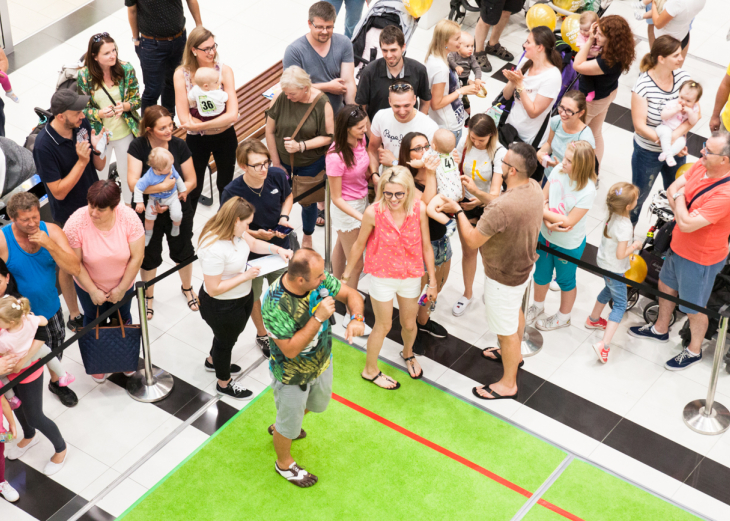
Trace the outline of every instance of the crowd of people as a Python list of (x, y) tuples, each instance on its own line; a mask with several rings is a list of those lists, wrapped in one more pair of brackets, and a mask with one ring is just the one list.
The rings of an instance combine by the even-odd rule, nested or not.
[[(400, 354), (411, 379), (425, 376), (418, 359), (425, 335), (444, 339), (450, 333), (430, 316), (449, 277), (454, 232), (461, 242), (464, 292), (451, 311), (461, 317), (473, 301), (478, 256), (483, 261), (485, 317), (500, 346), (483, 349), (482, 357), (504, 365), (503, 378), (472, 390), (482, 400), (517, 398), (522, 336), (527, 324), (547, 332), (569, 326), (577, 292), (576, 265), (539, 248), (538, 244), (579, 260), (586, 245), (586, 219), (596, 199), (599, 171), (605, 148), (602, 128), (620, 79), (636, 60), (634, 37), (621, 16), (587, 17), (574, 67), (581, 77), (577, 88), (561, 96), (563, 63), (552, 30), (538, 26), (528, 32), (521, 61), (506, 76), (502, 97), (513, 105), (505, 122), (469, 110), (468, 96), (483, 92), (482, 74), (492, 71), (488, 54), (510, 62), (515, 57), (499, 43), (500, 34), (522, 1), (483, 2), (475, 38), (447, 19), (437, 23), (424, 61), (406, 56), (403, 30), (390, 24), (378, 36), (382, 56), (365, 67), (356, 85), (351, 35), (362, 11), (363, 0), (346, 1), (346, 35), (334, 34), (335, 16), (343, 1), (315, 2), (309, 10), (309, 31), (286, 48), (280, 87), (266, 113), (265, 143), (252, 138), (238, 144), (234, 125), (239, 113), (233, 69), (221, 62), (214, 34), (202, 26), (197, 0), (186, 0), (197, 26), (186, 35), (181, 0), (161, 10), (142, 0), (126, 0), (145, 87), (141, 94), (133, 65), (118, 58), (116, 41), (106, 32), (92, 36), (76, 90), (58, 90), (50, 100), (53, 117), (38, 135), (33, 153), (54, 222), (41, 222), (39, 199), (24, 191), (13, 196), (7, 208), (11, 221), (0, 238), (0, 376), (6, 381), (65, 341), (65, 326), (76, 332), (131, 293), (135, 278), (151, 281), (162, 263), (163, 239), (178, 270), (185, 302), (212, 329), (213, 341), (203, 367), (216, 374), (218, 394), (249, 400), (253, 393), (233, 380), (243, 369), (231, 361), (232, 349), (251, 317), (256, 329), (256, 344), (268, 359), (277, 415), (271, 426), (278, 474), (299, 487), (313, 486), (318, 478), (294, 462), (290, 442), (307, 436), (301, 425), (306, 412), (324, 412), (332, 393), (332, 326), (336, 300), (345, 305), (345, 339), (367, 335), (367, 355), (361, 378), (387, 391), (402, 385), (379, 370), (378, 359), (397, 302), (403, 348)], [(657, 31), (630, 97), (635, 134), (631, 181), (610, 186), (606, 200), (608, 212), (596, 265), (619, 276), (627, 270), (629, 256), (642, 246), (633, 233), (641, 210), (659, 172), (677, 223), (660, 276), (659, 290), (705, 307), (716, 275), (727, 261), (730, 217), (730, 68), (718, 91), (708, 139), (696, 164), (675, 180), (677, 169), (687, 161), (686, 135), (699, 119), (702, 88), (682, 67), (689, 40), (689, 24), (704, 0), (667, 0), (660, 15), (654, 3), (647, 4)], [(7, 458), (17, 459), (38, 442), (36, 428), (51, 440), (55, 451), (44, 472), (58, 473), (69, 456), (61, 432), (42, 410), (43, 370), (38, 370), (0, 400), (12, 434), (18, 436), (13, 411), (23, 429), (21, 441), (8, 447)], [(316, 202), (302, 206), (303, 237), (300, 248), (291, 223), (297, 179), (315, 177), (326, 170), (331, 193), (330, 224), (338, 236), (332, 253), (333, 274), (325, 271), (323, 257), (313, 249), (313, 232), (326, 215)], [(627, 307), (627, 286), (606, 276), (604, 286), (584, 327), (605, 332), (593, 347), (601, 363), (608, 363), (612, 340)], [(220, 207), (193, 243), (193, 223), (210, 155), (215, 159)], [(673, 371), (699, 362), (708, 317), (680, 306), (688, 315), (693, 342), (665, 365)], [(666, 342), (674, 304), (661, 298), (658, 322), (629, 329), (629, 335)], [(49, 389), (69, 408), (78, 401), (59, 356), (49, 367)], [(369, 295), (375, 320), (372, 330), (364, 323), (364, 300), (357, 287), (362, 274), (370, 274)], [(288, 266), (264, 273), (249, 261), (273, 255)], [(0, 493), (11, 502), (19, 497), (3, 476), (4, 444), (0, 443)], [(546, 314), (545, 299), (551, 284), (560, 290), (560, 307)], [(204, 280), (197, 292), (193, 286), (191, 258), (197, 254)], [(144, 293), (148, 320), (154, 320), (154, 285)], [(528, 285), (534, 283), (534, 299), (524, 314), (521, 304)], [(116, 159), (120, 183), (107, 179), (112, 152)], [(65, 322), (56, 287), (56, 275), (70, 318)], [(131, 323), (130, 302), (120, 307), (121, 321)], [(186, 140), (173, 136), (176, 125), (186, 130)], [(614, 301), (607, 320), (600, 316), (609, 300)], [(101, 384), (109, 374), (91, 374)]]

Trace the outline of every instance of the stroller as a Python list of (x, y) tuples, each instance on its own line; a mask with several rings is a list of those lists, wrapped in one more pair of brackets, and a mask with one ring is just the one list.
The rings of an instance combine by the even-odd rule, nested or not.
[[(448, 18), (458, 23), (463, 21), (467, 12), (479, 12), (481, 7), (481, 0), (450, 0), (450, 11)], [(610, 5), (613, 0), (584, 0), (581, 8), (576, 11), (578, 13), (588, 10), (595, 11), (599, 17), (603, 15)], [(540, 3), (546, 3), (557, 13), (566, 16), (574, 13), (557, 7), (551, 2), (547, 0), (525, 0), (523, 10), (526, 11), (533, 5)]]
[(379, 43), (380, 32), (388, 25), (397, 25), (403, 31), (406, 45), (408, 44), (418, 24), (418, 19), (413, 18), (405, 9), (401, 0), (376, 0), (355, 28), (352, 39), (355, 65), (355, 78), (358, 83), (363, 68), (371, 62), (382, 56)]

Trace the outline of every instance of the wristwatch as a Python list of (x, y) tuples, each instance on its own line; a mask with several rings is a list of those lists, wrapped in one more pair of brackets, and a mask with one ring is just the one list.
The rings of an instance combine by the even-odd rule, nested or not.
[(392, 165), (393, 166), (398, 166), (399, 163), (397, 159), (395, 160), (393, 160)]
[(360, 322), (364, 322), (364, 316), (361, 314), (356, 314), (351, 316), (351, 319)]
[(136, 38), (132, 38), (133, 43), (137, 43), (140, 42), (140, 39)]
[(514, 96), (516, 100), (520, 100), (521, 99), (521, 95), (522, 89), (516, 89), (514, 93)]
[(463, 209), (460, 210), (455, 213), (454, 214), (454, 218), (458, 218), (458, 215), (461, 214), (465, 213)]
[(673, 195), (673, 200), (676, 200), (679, 196), (683, 196), (684, 194), (684, 192), (678, 192)]
[(282, 214), (278, 217), (281, 218), (279, 219), (286, 218), (287, 221), (289, 221), (289, 215)]

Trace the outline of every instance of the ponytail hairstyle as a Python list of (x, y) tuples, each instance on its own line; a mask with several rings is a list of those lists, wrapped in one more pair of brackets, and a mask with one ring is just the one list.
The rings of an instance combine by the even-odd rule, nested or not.
[[(560, 53), (555, 49), (556, 41), (554, 33), (548, 28), (544, 26), (539, 26), (534, 28), (530, 31), (532, 35), (536, 45), (543, 46), (547, 60), (561, 71), (563, 67), (563, 62)], [(532, 66), (533, 64), (532, 60), (528, 60), (522, 68), (522, 73), (526, 74)]]
[(30, 313), (31, 309), (30, 303), (28, 299), (23, 297), (17, 298), (14, 296), (7, 294), (0, 298), (0, 320), (12, 325), (19, 323), (22, 319), (24, 317)]
[(572, 162), (572, 170), (569, 176), (572, 182), (576, 184), (576, 190), (579, 191), (586, 187), (589, 181), (596, 182), (597, 178), (595, 170), (595, 163), (596, 161), (594, 149), (590, 143), (583, 140), (571, 142), (567, 147), (573, 150), (574, 154)]
[(215, 241), (224, 240), (232, 240), (234, 236), (235, 225), (238, 220), (244, 221), (254, 214), (255, 208), (248, 202), (239, 196), (235, 196), (226, 202), (210, 220), (205, 224), (200, 236), (198, 243), (199, 248), (212, 245)]
[(574, 101), (578, 107), (578, 113), (582, 112), (583, 114), (578, 118), (585, 124), (586, 120), (587, 108), (586, 95), (578, 90), (569, 90), (563, 94), (563, 99), (567, 98)]
[(468, 153), (471, 149), (473, 145), (471, 138), (472, 133), (478, 137), (483, 138), (490, 137), (486, 149), (489, 157), (493, 160), (497, 148), (499, 144), (498, 133), (494, 119), (484, 113), (478, 113), (470, 118), (468, 131), (465, 144), (464, 154)]
[(625, 182), (619, 182), (610, 187), (607, 195), (606, 202), (609, 214), (604, 227), (603, 235), (607, 238), (611, 238), (608, 234), (608, 227), (611, 220), (614, 215), (627, 217), (627, 207), (637, 200), (639, 195), (639, 188), (631, 183)]
[(681, 42), (677, 39), (669, 35), (664, 35), (655, 39), (650, 52), (643, 56), (640, 65), (640, 72), (646, 72), (654, 68), (658, 63), (658, 58), (663, 57), (665, 58), (675, 53), (681, 46)]

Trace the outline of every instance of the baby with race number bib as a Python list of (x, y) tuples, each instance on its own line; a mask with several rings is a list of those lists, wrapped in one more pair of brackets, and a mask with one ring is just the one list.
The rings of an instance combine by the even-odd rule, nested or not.
[[(185, 200), (187, 196), (185, 183), (175, 168), (173, 155), (166, 149), (157, 146), (151, 152), (148, 158), (149, 169), (135, 185), (133, 200), (136, 204), (136, 213), (145, 212), (145, 247), (149, 244), (152, 237), (154, 225), (157, 216), (155, 203), (168, 207), (172, 223), (171, 236), (178, 236), (180, 232), (180, 226), (183, 215), (180, 199)], [(177, 185), (168, 191), (150, 194), (146, 208), (143, 202), (143, 192), (149, 187), (160, 183), (170, 178), (175, 179)]]
[(684, 135), (674, 137), (673, 132), (687, 120), (693, 126), (698, 122), (700, 108), (699, 103), (703, 90), (700, 84), (692, 80), (687, 80), (680, 86), (679, 97), (666, 103), (661, 113), (662, 123), (655, 128), (663, 152), (658, 157), (658, 161), (666, 161), (668, 166), (673, 167), (677, 164), (674, 156), (680, 152), (687, 144)]
[[(43, 316), (36, 316), (31, 313), (29, 300), (25, 298), (18, 298), (7, 294), (0, 299), (0, 356), (14, 355), (23, 361), (21, 368), (25, 369), (37, 360), (46, 356), (51, 353), (51, 349), (45, 344), (32, 356), (28, 356), (34, 340), (46, 340), (45, 326), (49, 323)], [(74, 381), (75, 377), (65, 371), (58, 358), (53, 358), (47, 365), (49, 369), (59, 376), (59, 386), (66, 387)], [(11, 389), (4, 394), (12, 409), (17, 409), (22, 403)], [(9, 383), (8, 374), (0, 375), (0, 388)]]
[(456, 229), (454, 220), (437, 209), (447, 198), (457, 202), (462, 200), (464, 193), (457, 162), (452, 155), (456, 145), (454, 136), (452, 132), (442, 128), (434, 132), (432, 149), (427, 153), (439, 156), (439, 165), (436, 170), (437, 194), (432, 198), (427, 207), (427, 215), (434, 220), (447, 226), (447, 236), (452, 235)]
[(221, 76), (219, 72), (212, 68), (208, 67), (202, 67), (197, 70), (193, 79), (194, 84), (188, 95), (189, 101), (196, 105), (190, 109), (190, 116), (202, 122), (213, 119), (225, 111), (228, 99), (228, 95), (225, 91), (221, 89)]

